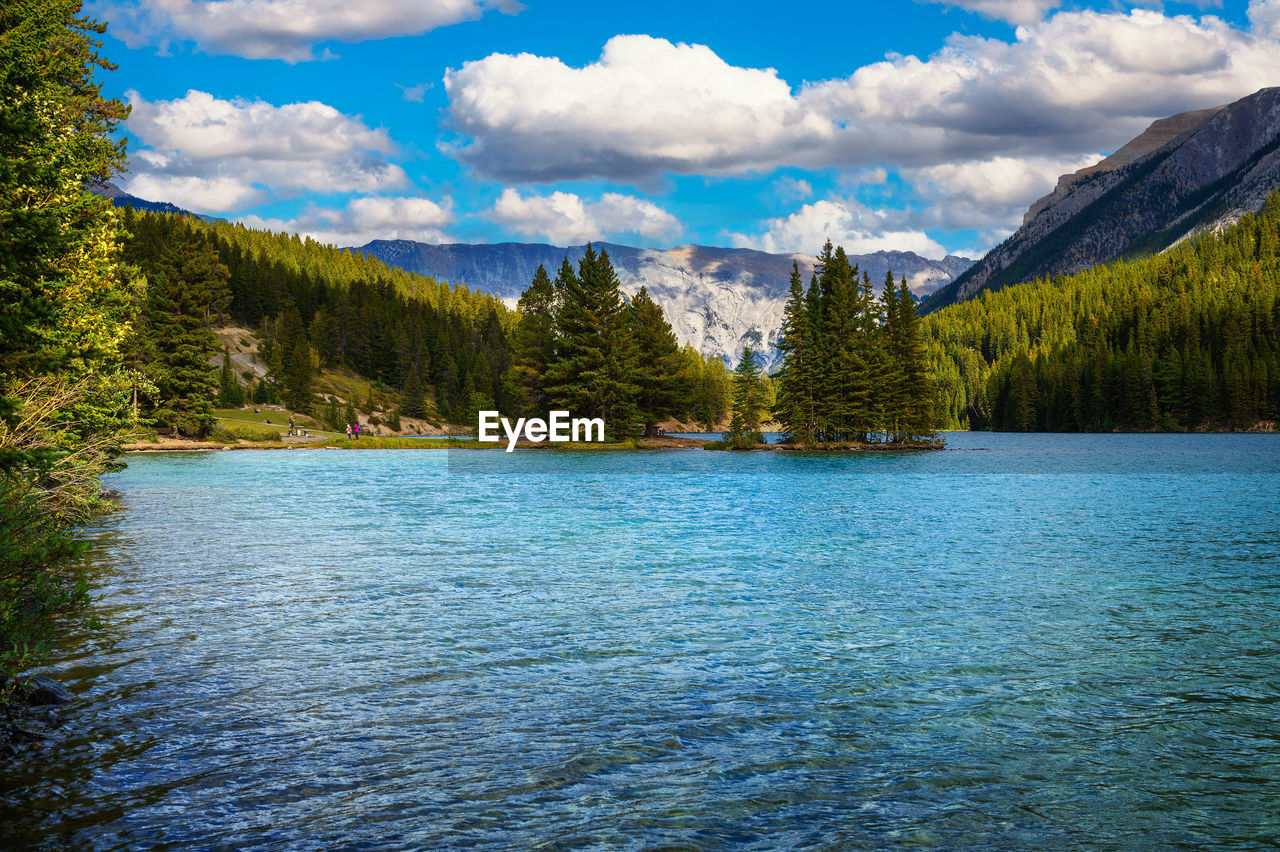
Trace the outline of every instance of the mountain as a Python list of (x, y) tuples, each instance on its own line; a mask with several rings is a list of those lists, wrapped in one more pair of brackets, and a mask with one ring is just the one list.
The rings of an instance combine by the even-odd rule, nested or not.
[(222, 222), (226, 220), (196, 213), (179, 207), (169, 202), (158, 202), (146, 200), (130, 194), (126, 192), (113, 183), (108, 182), (101, 185), (90, 188), (92, 192), (110, 199), (116, 207), (132, 207), (136, 210), (143, 211), (167, 213), (194, 217), (209, 222)]
[[(762, 352), (767, 363), (773, 363), (793, 262), (798, 262), (807, 287), (815, 258), (805, 255), (781, 255), (751, 250), (685, 245), (661, 251), (600, 242), (595, 246), (608, 251), (624, 291), (633, 295), (642, 285), (662, 307), (678, 338), (706, 354), (717, 354), (734, 363), (746, 344)], [(450, 244), (436, 245), (403, 240), (376, 240), (352, 251), (375, 257), (397, 267), (499, 296), (514, 305), (541, 263), (553, 277), (565, 256), (575, 265), (585, 246), (559, 247), (542, 244), (507, 243), (487, 245)], [(880, 252), (850, 258), (870, 275), (878, 290), (888, 269), (906, 278), (913, 292), (924, 296), (953, 280), (974, 262), (954, 255), (935, 261), (907, 252)]]
[(1018, 231), (957, 279), (925, 300), (921, 308), (926, 313), (973, 297), (977, 293), (1043, 277), (1074, 273), (1113, 259), (1157, 253), (1194, 234), (1232, 224), (1245, 213), (1259, 210), (1270, 192), (1280, 187), (1280, 87), (1265, 89), (1229, 105), (1180, 114), (1154, 123), (1144, 133), (1096, 165), (1061, 178), (1053, 192), (1033, 204)]

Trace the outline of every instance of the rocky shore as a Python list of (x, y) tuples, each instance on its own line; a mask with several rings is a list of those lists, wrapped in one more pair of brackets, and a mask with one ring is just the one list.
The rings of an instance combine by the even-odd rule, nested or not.
[(14, 680), (0, 675), (0, 755), (12, 757), (26, 750), (41, 748), (44, 736), (61, 723), (61, 708), (71, 702), (71, 695), (61, 684), (47, 677), (38, 675)]

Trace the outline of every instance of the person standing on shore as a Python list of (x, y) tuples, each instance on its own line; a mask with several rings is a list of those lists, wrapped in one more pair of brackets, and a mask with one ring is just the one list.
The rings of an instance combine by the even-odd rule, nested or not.
[(352, 427), (349, 422), (346, 426), (346, 434), (347, 440), (351, 440), (352, 436)]
[(360, 425), (358, 421), (353, 426), (354, 437), (357, 442), (360, 436)]

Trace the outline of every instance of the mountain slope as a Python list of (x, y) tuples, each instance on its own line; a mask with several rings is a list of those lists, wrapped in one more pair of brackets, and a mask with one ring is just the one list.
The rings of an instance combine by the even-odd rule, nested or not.
[(189, 216), (210, 222), (221, 222), (225, 220), (190, 211), (168, 202), (159, 202), (146, 200), (130, 194), (126, 192), (113, 183), (109, 182), (102, 185), (90, 187), (90, 191), (94, 193), (110, 199), (116, 207), (131, 207), (136, 210)]
[(1245, 213), (1259, 210), (1270, 192), (1280, 185), (1280, 88), (1268, 88), (1227, 106), (1186, 113), (1156, 122), (1144, 133), (1099, 164), (1061, 179), (1054, 192), (1033, 204), (1019, 230), (960, 277), (925, 300), (923, 310), (929, 312), (973, 297), (978, 292), (1044, 277), (1077, 272), (1118, 257), (1155, 253), (1198, 231), (1232, 223)]
[[(747, 344), (763, 352), (767, 362), (773, 362), (793, 261), (799, 264), (807, 286), (814, 258), (806, 255), (780, 255), (751, 250), (685, 245), (666, 250), (644, 249), (600, 242), (597, 247), (608, 251), (624, 291), (632, 295), (643, 285), (663, 309), (679, 340), (693, 344), (701, 353), (736, 361)], [(553, 275), (565, 257), (575, 264), (585, 251), (583, 245), (565, 248), (541, 244), (433, 245), (404, 240), (376, 240), (354, 251), (379, 258), (389, 264), (439, 280), (463, 284), (514, 303), (532, 279), (540, 263)], [(917, 295), (929, 294), (961, 273), (974, 261), (952, 255), (936, 262), (909, 252), (883, 252), (851, 257), (879, 287), (888, 269), (906, 278)]]

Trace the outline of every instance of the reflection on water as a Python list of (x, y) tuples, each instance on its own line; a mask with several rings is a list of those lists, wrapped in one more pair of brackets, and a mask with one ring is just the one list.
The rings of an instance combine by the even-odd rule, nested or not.
[(113, 481), (127, 508), (91, 533), (101, 632), (68, 636), (55, 672), (78, 697), (47, 749), (0, 769), (0, 819), (10, 848), (421, 848), (636, 847), (880, 848), (905, 844), (1009, 848), (1262, 846), (1280, 836), (1280, 446), (1272, 436), (952, 436), (952, 451), (895, 456), (734, 455), (693, 450), (658, 453), (288, 451), (135, 458)]

